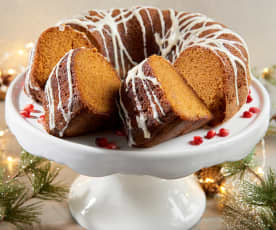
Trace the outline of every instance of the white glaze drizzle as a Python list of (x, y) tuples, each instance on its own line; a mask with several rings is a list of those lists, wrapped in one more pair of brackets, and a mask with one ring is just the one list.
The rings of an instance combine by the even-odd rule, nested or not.
[[(57, 111), (58, 111), (62, 114), (65, 124), (63, 127), (59, 132), (59, 136), (62, 137), (69, 124), (71, 120), (72, 111), (73, 93), (73, 85), (71, 71), (71, 65), (72, 57), (74, 50), (70, 50), (58, 63), (52, 71), (46, 84), (45, 89), (45, 97), (47, 102), (48, 100), (49, 120), (49, 129), (52, 130), (56, 127), (55, 116), (55, 98), (53, 92), (52, 83), (52, 79), (55, 75), (55, 80), (57, 83), (57, 88), (58, 100)], [(64, 105), (62, 103), (61, 94), (61, 90), (59, 76), (59, 71), (60, 65), (65, 59), (66, 57), (66, 69), (67, 77), (68, 91), (69, 93), (68, 98), (66, 102), (67, 106), (67, 110), (64, 109)]]
[[(196, 13), (185, 13), (181, 12), (177, 14), (172, 10), (170, 10), (170, 16), (172, 25), (164, 37), (155, 36), (157, 44), (158, 44), (161, 51), (161, 55), (167, 59), (172, 54), (171, 61), (174, 62), (180, 54), (188, 48), (195, 46), (200, 46), (208, 49), (218, 56), (225, 66), (225, 62), (219, 54), (219, 52), (226, 54), (231, 64), (234, 75), (234, 79), (236, 98), (237, 105), (239, 105), (238, 80), (238, 70), (237, 63), (240, 64), (243, 69), (246, 76), (246, 83), (248, 88), (247, 75), (247, 60), (239, 46), (243, 47), (248, 54), (248, 48), (242, 37), (230, 30), (217, 23), (204, 15)], [(221, 37), (223, 35), (230, 35), (236, 37), (239, 41), (229, 40)], [(231, 47), (238, 52), (241, 58), (232, 53), (227, 47)], [(211, 33), (206, 33), (206, 35), (202, 36), (203, 33), (212, 30), (217, 30)], [(202, 24), (199, 28), (193, 28), (200, 24)], [(216, 24), (206, 25), (209, 23), (214, 23)], [(190, 34), (187, 38), (184, 37)]]
[[(144, 20), (140, 12), (144, 9), (149, 19), (153, 32), (154, 30), (152, 19), (148, 9), (154, 9), (158, 10), (158, 12), (162, 29), (161, 34), (164, 35), (165, 33), (165, 24), (162, 12), (156, 8), (138, 7), (134, 7), (130, 9), (118, 9), (121, 13), (116, 16), (111, 16), (115, 9), (105, 10), (92, 10), (98, 14), (92, 16), (88, 14), (78, 18), (70, 19), (59, 22), (59, 24), (75, 24), (83, 27), (90, 31), (91, 33), (95, 32), (99, 33), (103, 42), (105, 54), (104, 54), (109, 62), (112, 60), (114, 61), (114, 66), (123, 79), (125, 78), (128, 70), (126, 66), (128, 61), (132, 66), (136, 66), (138, 64), (130, 54), (122, 39), (120, 34), (118, 30), (118, 25), (122, 24), (127, 29), (127, 22), (135, 16), (141, 28), (142, 33), (143, 45), (143, 52), (145, 58), (152, 54), (147, 53), (146, 30)], [(110, 36), (113, 46), (112, 48), (114, 57), (111, 57), (106, 42), (105, 33)]]
[(31, 89), (37, 91), (41, 90), (40, 89), (39, 87), (33, 85), (32, 83), (31, 76), (31, 72), (34, 60), (35, 52), (36, 52), (37, 42), (36, 43), (32, 50), (30, 54), (29, 61), (29, 66), (26, 72), (24, 85), (25, 89), (27, 95), (29, 96), (31, 95), (30, 90)]
[[(105, 53), (108, 61), (113, 60), (114, 66), (123, 79), (125, 77), (128, 70), (126, 66), (127, 61), (134, 66), (138, 64), (130, 54), (122, 40), (118, 29), (118, 25), (122, 24), (126, 34), (127, 30), (127, 22), (135, 16), (141, 28), (143, 43), (143, 49), (145, 59), (151, 54), (147, 53), (146, 28), (141, 12), (144, 9), (153, 31), (154, 32), (152, 17), (149, 11), (151, 9), (155, 9), (159, 17), (161, 28), (161, 33), (155, 33), (155, 39), (158, 46), (163, 57), (168, 58), (171, 56), (170, 61), (174, 62), (181, 52), (193, 46), (201, 46), (209, 49), (219, 57), (223, 64), (226, 64), (219, 54), (219, 52), (225, 53), (231, 64), (233, 71), (235, 80), (234, 80), (237, 105), (239, 105), (238, 83), (237, 85), (238, 72), (237, 63), (239, 63), (247, 76), (247, 60), (239, 46), (244, 47), (248, 54), (248, 49), (246, 44), (243, 39), (239, 35), (217, 23), (204, 15), (197, 13), (191, 13), (179, 12), (169, 9), (172, 26), (166, 30), (164, 17), (161, 9), (150, 7), (134, 7), (128, 10), (119, 8), (120, 14), (116, 16), (111, 16), (115, 9), (105, 10), (93, 10), (97, 15), (90, 16), (89, 13), (78, 18), (66, 20), (58, 24), (68, 23), (75, 24), (86, 28), (91, 32), (98, 32), (103, 40)], [(111, 57), (106, 42), (105, 33), (111, 38), (113, 46), (113, 51), (114, 57)], [(222, 38), (221, 35), (232, 35), (241, 41), (234, 41)], [(241, 58), (232, 53), (226, 46), (231, 47), (240, 54)], [(202, 37), (202, 33), (215, 28), (216, 32), (208, 33)], [(202, 23), (198, 29), (192, 28)], [(206, 25), (209, 23), (216, 23), (212, 25)], [(246, 84), (248, 84), (246, 75)], [(189, 36), (185, 38), (188, 34)]]
[[(159, 100), (152, 89), (150, 83), (155, 86), (160, 86), (160, 84), (156, 78), (152, 76), (145, 76), (143, 69), (144, 64), (149, 60), (145, 58), (145, 60), (133, 68), (129, 71), (126, 80), (125, 78), (126, 90), (127, 92), (129, 88), (128, 86), (131, 82), (132, 86), (131, 87), (134, 98), (135, 104), (138, 111), (138, 115), (136, 117), (137, 126), (143, 131), (144, 137), (146, 139), (148, 139), (152, 136), (147, 127), (146, 122), (148, 118), (146, 114), (144, 114), (141, 103), (138, 96), (136, 89), (137, 89), (136, 84), (137, 84), (136, 79), (142, 82), (143, 88), (145, 91), (148, 102), (149, 100), (150, 109), (152, 112), (153, 117), (158, 123), (162, 123), (159, 118), (159, 114), (157, 108), (158, 108), (161, 114), (165, 115), (164, 111)], [(131, 132), (132, 128), (131, 121), (129, 117), (128, 112), (123, 103), (121, 97), (121, 90), (120, 92), (120, 104), (125, 116), (126, 124), (128, 128), (129, 132), (129, 136), (131, 136), (129, 139), (129, 143), (131, 146), (134, 142), (133, 137), (132, 139)]]
[[(146, 59), (152, 53), (147, 53), (146, 44), (147, 46), (146, 36), (145, 19), (141, 16), (141, 11), (145, 10), (153, 32), (155, 33), (155, 41), (159, 47), (161, 55), (173, 62), (176, 60), (180, 53), (193, 46), (200, 46), (210, 50), (219, 57), (223, 64), (226, 64), (220, 54), (220, 52), (224, 53), (228, 58), (231, 64), (234, 75), (234, 80), (237, 105), (239, 105), (238, 78), (238, 63), (243, 68), (246, 76), (246, 83), (248, 88), (247, 75), (247, 65), (249, 65), (249, 56), (245, 57), (242, 50), (239, 46), (243, 47), (248, 55), (248, 49), (246, 44), (242, 38), (236, 33), (201, 14), (197, 13), (191, 13), (179, 12), (169, 9), (171, 25), (166, 31), (164, 16), (160, 9), (151, 7), (134, 7), (128, 10), (119, 8), (120, 14), (116, 16), (112, 16), (114, 9), (108, 10), (93, 10), (97, 14), (92, 16), (89, 13), (78, 18), (66, 20), (59, 23), (76, 24), (87, 29), (92, 33), (97, 31), (100, 35), (104, 46), (104, 54), (109, 62), (114, 61), (114, 66), (122, 78), (126, 78), (127, 85), (130, 80), (133, 83), (132, 88), (139, 113), (136, 119), (138, 126), (143, 130), (145, 138), (149, 138), (150, 134), (147, 128), (146, 123), (147, 118), (145, 117), (136, 93), (135, 82), (135, 77), (141, 80), (152, 110), (154, 119), (159, 122), (158, 113), (155, 106), (157, 106), (163, 115), (164, 112), (155, 94), (150, 95), (147, 81), (151, 81), (155, 85), (154, 78), (144, 75), (142, 69), (143, 63), (138, 64), (130, 54), (122, 40), (118, 29), (118, 25), (122, 24), (124, 28), (124, 32), (127, 33), (127, 23), (132, 17), (136, 17), (141, 29), (143, 41), (143, 52)], [(149, 11), (151, 9), (157, 10), (161, 27), (161, 32), (156, 34), (154, 28), (153, 19)], [(126, 109), (123, 104), (120, 98), (121, 107), (125, 115), (127, 125), (130, 130), (132, 129), (130, 120)], [(110, 36), (112, 43), (112, 48), (113, 52), (110, 53), (106, 39), (106, 35)], [(225, 35), (230, 35), (236, 37), (239, 41), (228, 40), (222, 37)], [(126, 66), (126, 63), (130, 63), (134, 68), (128, 72), (128, 76), (126, 76), (129, 66)], [(230, 51), (228, 47), (233, 49), (241, 56), (239, 57)], [(130, 135), (129, 142), (134, 143), (133, 139)], [(209, 30), (216, 30), (210, 34)], [(198, 25), (202, 25), (198, 28), (194, 28)], [(203, 36), (204, 31), (207, 33)], [(210, 25), (206, 24), (214, 23)]]

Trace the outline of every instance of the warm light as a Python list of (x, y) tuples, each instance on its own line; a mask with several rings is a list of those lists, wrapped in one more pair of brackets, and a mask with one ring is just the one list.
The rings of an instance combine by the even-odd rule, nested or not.
[(215, 182), (214, 179), (210, 178), (206, 178), (205, 181), (207, 183), (214, 183)]
[(34, 45), (34, 43), (32, 42), (29, 43), (25, 45), (27, 46), (24, 47), (28, 48), (28, 49), (33, 47)]
[(260, 175), (263, 175), (264, 173), (263, 169), (260, 167), (257, 169), (257, 173)]
[(220, 185), (220, 191), (221, 193), (225, 193), (226, 192), (226, 188), (222, 185), (221, 187)]
[(269, 68), (265, 67), (267, 68), (264, 68), (263, 73), (265, 74), (269, 73)]
[(0, 137), (4, 136), (5, 132), (6, 131), (0, 130)]
[(24, 53), (24, 50), (20, 49), (19, 51), (18, 49), (18, 54), (21, 55), (25, 54)]
[(8, 74), (12, 75), (16, 73), (17, 72), (13, 69), (9, 69), (8, 72)]
[(7, 159), (8, 162), (13, 162), (13, 158), (9, 156)]

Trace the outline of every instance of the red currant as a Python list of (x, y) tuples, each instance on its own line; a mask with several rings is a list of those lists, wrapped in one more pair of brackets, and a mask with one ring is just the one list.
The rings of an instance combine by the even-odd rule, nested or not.
[(260, 111), (260, 109), (256, 107), (251, 107), (249, 110), (249, 112), (254, 113), (259, 113)]
[(216, 134), (215, 130), (211, 130), (209, 131), (208, 131), (206, 136), (204, 137), (208, 139), (209, 139), (213, 138)]
[(245, 111), (242, 116), (242, 118), (251, 118), (253, 115), (251, 112), (247, 111)]
[(97, 146), (101, 147), (105, 147), (109, 144), (107, 138), (101, 137), (95, 139), (97, 140), (95, 141), (97, 145)]
[(115, 143), (111, 142), (107, 144), (106, 148), (109, 149), (118, 149), (118, 147)]
[(246, 103), (251, 103), (253, 100), (252, 96), (250, 94), (249, 96), (248, 94)]
[(34, 109), (34, 105), (33, 104), (29, 104), (23, 109), (26, 111), (32, 112)]
[(221, 128), (219, 131), (218, 136), (223, 137), (225, 137), (229, 135), (229, 130), (225, 129), (226, 128)]

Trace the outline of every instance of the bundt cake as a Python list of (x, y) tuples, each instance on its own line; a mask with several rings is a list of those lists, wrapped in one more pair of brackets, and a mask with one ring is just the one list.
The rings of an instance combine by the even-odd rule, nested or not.
[[(129, 9), (92, 10), (84, 15), (58, 23), (59, 26), (46, 31), (41, 35), (35, 48), (26, 79), (26, 91), (39, 101), (40, 97), (39, 91), (43, 86), (52, 68), (66, 51), (77, 46), (95, 47), (115, 68), (122, 80), (126, 77), (128, 70), (137, 65), (146, 58), (154, 54), (162, 56), (174, 64), (177, 69), (213, 113), (214, 117), (213, 124), (217, 124), (232, 117), (245, 102), (250, 81), (250, 73), (248, 65), (249, 60), (247, 46), (243, 39), (236, 33), (219, 23), (199, 13), (178, 12), (172, 9), (166, 10), (150, 7), (134, 7)], [(66, 29), (61, 32), (58, 27)]]
[(85, 47), (92, 48), (94, 47), (91, 43), (87, 38), (85, 34), (76, 30), (72, 29), (72, 27), (64, 25), (62, 25), (55, 27), (51, 27), (41, 34), (31, 54), (30, 59), (29, 67), (25, 75), (25, 90), (26, 94), (30, 96), (35, 100), (42, 103), (44, 92), (44, 87), (47, 80), (52, 70), (57, 63), (69, 50), (81, 47)]
[(198, 97), (169, 62), (160, 56), (153, 55), (129, 71), (127, 76), (120, 87), (119, 93), (120, 115), (125, 126), (128, 139), (130, 145), (138, 147), (149, 147), (198, 128), (210, 121), (212, 119), (212, 115), (203, 102)]
[(71, 50), (62, 57), (52, 71), (45, 87), (45, 94), (43, 102), (43, 106), (45, 111), (45, 128), (50, 134), (61, 137), (64, 136), (75, 136), (107, 127), (111, 127), (116, 124), (117, 113), (115, 100), (120, 84), (120, 80), (115, 70), (96, 49), (84, 48), (78, 48)]

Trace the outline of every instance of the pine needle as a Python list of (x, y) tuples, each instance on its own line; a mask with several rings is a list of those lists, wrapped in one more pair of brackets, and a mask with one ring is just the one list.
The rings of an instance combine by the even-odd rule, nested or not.
[(256, 166), (256, 163), (254, 159), (255, 151), (255, 149), (253, 149), (251, 153), (246, 157), (243, 159), (239, 161), (229, 162), (222, 164), (222, 172), (225, 177), (229, 177), (240, 174), (240, 178), (243, 178), (245, 172), (248, 168), (252, 168)]
[(14, 225), (19, 229), (26, 229), (27, 226), (31, 227), (35, 223), (39, 223), (39, 219), (41, 206), (41, 201), (32, 201), (35, 197), (41, 200), (50, 200), (61, 201), (65, 199), (68, 192), (68, 187), (62, 183), (54, 182), (62, 169), (53, 167), (52, 163), (46, 159), (34, 156), (23, 150), (20, 160), (18, 173), (12, 178), (6, 181), (5, 181), (5, 171), (0, 168), (0, 221), (7, 221)]

